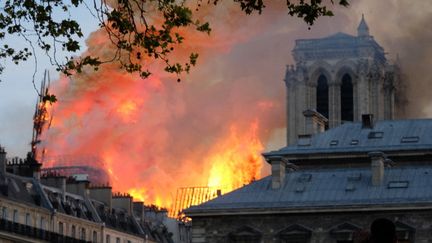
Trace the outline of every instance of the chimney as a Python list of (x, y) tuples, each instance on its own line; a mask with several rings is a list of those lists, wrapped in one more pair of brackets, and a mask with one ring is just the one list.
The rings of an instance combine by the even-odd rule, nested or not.
[(97, 187), (90, 187), (89, 190), (89, 197), (103, 203), (108, 207), (110, 212), (111, 212), (112, 204), (112, 187), (108, 186), (99, 186)]
[(138, 219), (142, 222), (144, 222), (144, 202), (140, 201), (141, 202), (133, 202), (133, 208), (134, 216), (140, 218)]
[(6, 163), (7, 165), (6, 157), (6, 153), (3, 147), (0, 146), (0, 175), (3, 179), (4, 178), (6, 171)]
[(132, 215), (133, 201), (133, 197), (128, 194), (117, 194), (112, 197), (112, 207), (115, 208), (120, 208), (125, 209), (128, 215)]
[(372, 129), (374, 126), (373, 114), (363, 114), (362, 117), (362, 128)]
[[(6, 153), (3, 147), (0, 146), (0, 187), (6, 185), (6, 168), (7, 162), (6, 157)], [(5, 189), (7, 193), (7, 186), (6, 189), (2, 188), (1, 189), (2, 193)]]
[(80, 195), (84, 197), (88, 196), (88, 189), (89, 185), (88, 176), (84, 174), (78, 174), (74, 175), (70, 178), (67, 179), (66, 184), (66, 190), (67, 192)]
[(288, 170), (295, 170), (296, 168), (295, 164), (289, 163), (287, 159), (280, 156), (272, 156), (274, 157), (270, 157), (266, 158), (267, 162), (271, 164), (271, 173), (272, 185), (272, 189), (280, 189), (284, 183), (284, 181), (287, 169), (288, 167)]
[(327, 122), (328, 122), (328, 119), (314, 109), (308, 109), (303, 112), (303, 114), (305, 117), (305, 133), (309, 135), (320, 133), (325, 131), (325, 127)]
[(375, 186), (381, 186), (384, 179), (384, 163), (386, 158), (385, 157), (384, 153), (380, 152), (371, 152), (367, 154), (371, 159), (371, 167), (372, 181), (372, 185)]
[(55, 174), (49, 174), (45, 175), (40, 178), (40, 182), (44, 185), (60, 189), (62, 192), (63, 201), (64, 199), (65, 201), (66, 183), (66, 177), (61, 175)]

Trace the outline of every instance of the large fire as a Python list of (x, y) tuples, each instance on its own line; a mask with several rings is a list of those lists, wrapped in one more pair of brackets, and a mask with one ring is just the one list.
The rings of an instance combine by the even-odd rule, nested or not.
[[(184, 29), (185, 43), (175, 54), (175, 58), (181, 59), (188, 56), (191, 51), (201, 53), (198, 65), (199, 70), (184, 78), (180, 84), (174, 81), (178, 78), (157, 71), (164, 69), (153, 63), (156, 68), (148, 79), (142, 80), (136, 75), (129, 74), (122, 71), (114, 64), (107, 64), (101, 67), (99, 71), (86, 70), (70, 79), (62, 77), (56, 84), (54, 92), (60, 100), (54, 105), (54, 118), (50, 129), (44, 134), (42, 146), (45, 150), (48, 157), (65, 154), (78, 156), (84, 154), (95, 155), (103, 161), (102, 165), (96, 165), (107, 172), (114, 190), (129, 193), (137, 200), (171, 209), (178, 188), (196, 186), (200, 186), (223, 189), (223, 193), (233, 190), (261, 177), (263, 164), (261, 154), (274, 129), (283, 126), (284, 120), (282, 82), (271, 82), (251, 76), (228, 75), (217, 70), (217, 58), (226, 55), (237, 42), (247, 40), (255, 31), (244, 32), (246, 27), (252, 30), (257, 26), (266, 24), (266, 18), (260, 23), (227, 17), (225, 23), (217, 17), (231, 6), (223, 6), (219, 9), (203, 11), (213, 23), (213, 35), (199, 34)], [(103, 31), (95, 31), (88, 40), (88, 53), (109, 57), (115, 50)], [(43, 166), (56, 166), (55, 160)]]

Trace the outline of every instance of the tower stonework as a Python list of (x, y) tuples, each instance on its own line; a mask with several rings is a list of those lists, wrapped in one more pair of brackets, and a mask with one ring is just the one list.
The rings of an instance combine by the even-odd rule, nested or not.
[(397, 95), (401, 92), (402, 86), (399, 69), (397, 65), (389, 63), (385, 56), (384, 50), (369, 33), (369, 29), (363, 16), (355, 36), (339, 32), (333, 35), (319, 39), (297, 39), (293, 53), (295, 65), (287, 65), (285, 80), (287, 91), (286, 101), (287, 105), (287, 143), (291, 144), (297, 141), (298, 135), (306, 134), (305, 118), (302, 111), (309, 110), (316, 110), (328, 119), (327, 128), (333, 128), (345, 122), (360, 121), (362, 114), (373, 114), (374, 118), (378, 120), (391, 119), (402, 116), (403, 104), (399, 102)]

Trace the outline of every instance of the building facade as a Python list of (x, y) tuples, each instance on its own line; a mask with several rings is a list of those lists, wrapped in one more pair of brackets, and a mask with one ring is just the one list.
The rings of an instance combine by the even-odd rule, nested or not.
[(384, 50), (369, 33), (369, 29), (363, 16), (355, 36), (343, 33), (339, 33), (320, 39), (304, 39), (296, 40), (293, 56), (296, 64), (287, 66), (285, 81), (287, 93), (287, 144), (295, 143), (298, 135), (304, 134), (305, 126), (305, 120), (302, 112), (308, 109), (316, 110), (328, 119), (327, 127), (332, 128), (345, 122), (360, 121), (362, 114), (373, 114), (376, 120), (392, 119), (403, 115), (404, 105), (403, 84), (398, 66), (390, 63), (385, 56)]
[(158, 218), (166, 217), (166, 211), (155, 208), (144, 206), (143, 202), (133, 202), (133, 198), (126, 194), (113, 194), (110, 186), (91, 186), (85, 176), (67, 177), (62, 175), (49, 173), (40, 174), (40, 165), (29, 156), (25, 161), (15, 159), (11, 161), (6, 159), (6, 152), (0, 146), (0, 242), (14, 243), (29, 242), (59, 242), (82, 243), (88, 242), (101, 243), (141, 243), (162, 242), (167, 243), (172, 242), (171, 234)]
[(397, 97), (403, 88), (396, 66), (388, 64), (383, 50), (369, 34), (366, 21), (362, 18), (356, 37), (341, 33), (323, 39), (299, 40), (293, 52), (297, 67), (288, 67), (285, 81), (287, 86), (288, 146), (262, 154), (271, 167), (271, 175), (205, 203), (185, 209), (185, 214), (192, 219), (192, 242), (244, 242), (347, 243), (356, 242), (362, 232), (368, 231), (372, 222), (379, 218), (385, 218), (395, 222), (398, 242), (432, 242), (432, 123), (431, 119), (396, 120), (403, 114), (403, 97)]

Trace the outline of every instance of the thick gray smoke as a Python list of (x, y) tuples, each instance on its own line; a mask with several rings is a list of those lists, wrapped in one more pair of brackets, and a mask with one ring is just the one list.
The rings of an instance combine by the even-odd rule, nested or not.
[[(59, 82), (57, 93), (60, 99), (55, 110), (55, 117), (51, 129), (46, 135), (45, 146), (49, 155), (66, 154), (94, 154), (103, 158), (112, 177), (113, 188), (141, 195), (143, 199), (152, 201), (165, 200), (162, 204), (168, 205), (178, 186), (198, 186), (207, 184), (215, 171), (226, 173), (223, 178), (232, 178), (244, 171), (254, 177), (259, 176), (262, 163), (256, 165), (256, 156), (264, 149), (258, 145), (284, 146), (285, 106), (283, 78), (286, 64), (292, 64), (291, 52), (295, 39), (323, 37), (340, 31), (354, 34), (363, 12), (371, 32), (393, 58), (399, 52), (404, 70), (414, 85), (410, 85), (408, 98), (412, 108), (417, 104), (421, 109), (411, 109), (413, 115), (426, 114), (428, 101), (426, 88), (428, 79), (428, 42), (431, 36), (429, 29), (422, 29), (430, 15), (431, 4), (421, 3), (414, 7), (410, 1), (392, 1), (385, 3), (369, 1), (353, 2), (351, 8), (337, 8), (335, 18), (322, 18), (310, 29), (300, 20), (286, 16), (284, 6), (269, 6), (263, 16), (244, 16), (228, 4), (209, 11), (207, 15), (213, 26), (212, 36), (186, 34), (184, 50), (180, 50), (181, 56), (192, 51), (198, 51), (201, 56), (196, 69), (178, 85), (173, 78), (157, 72), (147, 81), (118, 70), (114, 64), (105, 66), (97, 73), (89, 72), (74, 78), (73, 82)], [(96, 32), (88, 39), (89, 51), (102, 55), (109, 54), (109, 42), (103, 34)]]
[(351, 22), (355, 21), (364, 12), (371, 33), (375, 38), (384, 48), (389, 53), (387, 57), (394, 60), (399, 56), (402, 71), (407, 79), (407, 84), (408, 89), (406, 95), (408, 101), (407, 114), (410, 118), (427, 117), (432, 117), (432, 109), (430, 106), (432, 102), (432, 97), (430, 94), (430, 89), (432, 82), (432, 29), (429, 27), (432, 22), (432, 1), (391, 0), (387, 1), (364, 0), (364, 1), (354, 1), (351, 8), (355, 14), (350, 15)]

